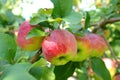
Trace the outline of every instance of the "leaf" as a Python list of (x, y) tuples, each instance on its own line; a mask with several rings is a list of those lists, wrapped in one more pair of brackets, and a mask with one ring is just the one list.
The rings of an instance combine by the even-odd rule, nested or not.
[(106, 67), (104, 63), (100, 58), (95, 58), (95, 57), (91, 59), (92, 69), (94, 72), (104, 80), (107, 80), (105, 79), (110, 80), (111, 80), (111, 77), (109, 72)]
[(1, 75), (0, 80), (36, 80), (33, 76), (28, 73), (29, 69), (29, 66), (32, 64), (28, 63), (17, 63), (19, 64), (11, 65), (4, 70), (2, 76)]
[(8, 62), (12, 63), (14, 59), (16, 51), (16, 44), (14, 38), (13, 38), (10, 36), (6, 34), (2, 33), (0, 33), (0, 59), (7, 60), (8, 60)]
[(85, 29), (87, 29), (90, 25), (90, 16), (88, 12), (86, 12), (85, 24)]
[(31, 18), (30, 23), (32, 25), (36, 25), (41, 22), (47, 21), (47, 16), (43, 14), (39, 14), (41, 15), (37, 15)]
[(38, 79), (36, 80), (54, 80), (55, 77), (53, 71), (53, 67), (49, 67), (46, 65), (48, 65), (47, 61), (43, 58), (40, 59), (40, 60), (36, 62), (31, 66), (30, 73), (32, 75), (36, 78)]
[(42, 58), (39, 60), (33, 64), (32, 63), (31, 69), (33, 67), (46, 66), (47, 65), (47, 61), (43, 58)]
[(54, 80), (67, 80), (68, 77), (72, 76), (73, 73), (75, 69), (75, 66), (73, 62), (68, 62), (67, 64), (59, 66), (55, 66), (54, 73), (55, 73), (55, 77), (56, 79)]
[(40, 67), (35, 67), (30, 70), (30, 74), (34, 76), (36, 78), (38, 79), (36, 80), (55, 80), (55, 76), (53, 72), (52, 68), (47, 67), (47, 66), (42, 67), (38, 66)]
[(77, 24), (81, 22), (82, 16), (79, 12), (75, 12), (73, 10), (70, 14), (70, 15), (67, 16), (62, 19), (70, 23), (71, 24)]
[(46, 33), (42, 30), (41, 30), (38, 28), (34, 28), (27, 34), (29, 35), (25, 38), (28, 39), (34, 37), (42, 37), (46, 36)]
[(52, 1), (54, 5), (53, 12), (52, 14), (53, 18), (62, 18), (70, 14), (72, 10), (73, 2), (73, 0), (50, 0)]
[[(83, 27), (78, 23), (79, 24), (70, 24), (69, 26), (70, 32), (71, 30), (74, 34), (75, 33)], [(81, 34), (81, 33), (80, 32), (80, 34)]]

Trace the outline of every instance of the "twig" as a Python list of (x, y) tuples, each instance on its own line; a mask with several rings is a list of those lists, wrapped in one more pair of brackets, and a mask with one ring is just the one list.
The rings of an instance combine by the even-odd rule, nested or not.
[(0, 72), (0, 77), (2, 74), (2, 72)]
[[(120, 21), (120, 18), (112, 18), (108, 20), (104, 20), (100, 21), (102, 22), (96, 23), (90, 26), (95, 26), (95, 30), (93, 30), (93, 33), (95, 31), (95, 33), (97, 29), (101, 30), (103, 33), (103, 27), (104, 27), (108, 24), (109, 24)], [(114, 58), (117, 64), (120, 65), (120, 64), (116, 57), (114, 52), (109, 43), (104, 35), (101, 36), (104, 38), (104, 39), (106, 43), (106, 46), (107, 44), (109, 51), (110, 49), (111, 54)]]
[(109, 24), (120, 21), (120, 18), (112, 18), (108, 20), (101, 20), (103, 21), (90, 25), (93, 26), (100, 26), (101, 28), (108, 24)]
[(116, 57), (114, 52), (109, 43), (103, 34), (102, 36), (104, 39), (109, 50), (110, 50), (111, 54), (114, 58), (117, 64), (120, 65), (120, 64)]
[(42, 49), (40, 49), (30, 60), (31, 63), (33, 63), (37, 60), (39, 56), (42, 52)]

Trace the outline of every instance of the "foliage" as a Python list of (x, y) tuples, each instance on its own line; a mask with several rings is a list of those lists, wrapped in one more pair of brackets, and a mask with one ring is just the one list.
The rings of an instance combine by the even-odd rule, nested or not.
[[(80, 36), (92, 32), (103, 36), (106, 41), (108, 48), (102, 56), (98, 57), (87, 58), (86, 60), (79, 62), (73, 62), (71, 61), (64, 65), (60, 65), (60, 66), (53, 65), (46, 61), (42, 54), (40, 56), (40, 50), (33, 51), (31, 52), (23, 50), (18, 46), (17, 45), (15, 40), (16, 36), (15, 32), (18, 28), (19, 24), (24, 21), (24, 17), (23, 19), (21, 15), (15, 15), (12, 13), (12, 9), (16, 7), (16, 5), (11, 5), (17, 3), (17, 1), (11, 0), (0, 0), (0, 80), (20, 80), (18, 79), (25, 80), (70, 80), (70, 77), (72, 77), (76, 80), (112, 80), (113, 77), (111, 76), (102, 59), (106, 57), (110, 58), (114, 61), (117, 66), (117, 70), (115, 74), (120, 74), (119, 65), (120, 53), (119, 48), (120, 50), (120, 26), (120, 0), (95, 0), (95, 4), (96, 8), (95, 10), (85, 11), (79, 8), (78, 5), (81, 5), (81, 0), (51, 0), (51, 1), (54, 5), (54, 9), (39, 9), (37, 13), (33, 14), (30, 20), (31, 25), (36, 25), (41, 28), (36, 28), (30, 31), (27, 37), (25, 38), (29, 38), (37, 36), (48, 36), (50, 31), (57, 29), (65, 29), (69, 31), (75, 35), (79, 35)], [(91, 73), (89, 72), (89, 68), (91, 68), (93, 72)], [(48, 32), (43, 30), (49, 30)]]

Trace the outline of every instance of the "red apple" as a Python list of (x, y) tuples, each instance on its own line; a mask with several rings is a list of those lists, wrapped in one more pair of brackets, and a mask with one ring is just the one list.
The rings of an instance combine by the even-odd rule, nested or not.
[(70, 61), (70, 59), (71, 61), (76, 54), (77, 52), (77, 43), (75, 38), (74, 35), (66, 30), (55, 30), (53, 31), (49, 34), (51, 35), (44, 39), (44, 40), (42, 44), (42, 49), (44, 57), (48, 60), (46, 61), (48, 61), (55, 65), (63, 65)]
[(29, 21), (24, 21), (26, 22), (23, 22), (20, 26), (18, 33), (16, 43), (17, 41), (17, 43), (21, 48), (25, 50), (32, 51), (36, 50), (40, 48), (42, 43), (42, 37), (33, 37), (29, 39), (26, 39), (27, 36), (30, 31), (34, 28), (36, 27), (31, 25), (30, 25)]
[(96, 34), (90, 33), (91, 34), (87, 34), (88, 39), (89, 38), (91, 45), (91, 55), (89, 56), (93, 57), (97, 57), (102, 55), (107, 48), (107, 47), (106, 43), (102, 37)]
[(78, 49), (77, 55), (74, 57), (73, 61), (82, 61), (88, 58), (90, 54), (91, 48), (91, 46), (89, 38), (85, 35), (86, 36), (80, 37), (82, 36), (76, 36), (77, 43)]
[(118, 74), (114, 76), (113, 80), (120, 80), (120, 74)]

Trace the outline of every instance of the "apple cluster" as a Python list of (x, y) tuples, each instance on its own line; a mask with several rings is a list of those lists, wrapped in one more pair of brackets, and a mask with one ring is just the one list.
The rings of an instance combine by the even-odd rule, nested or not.
[(107, 48), (107, 47), (106, 43), (102, 37), (94, 33), (85, 34), (84, 36), (78, 36), (73, 34), (67, 30), (59, 29), (54, 30), (49, 32), (50, 34), (45, 37), (39, 37), (41, 36), (35, 37), (34, 37), (27, 39), (26, 38), (28, 34), (32, 29), (36, 27), (35, 25), (31, 25), (29, 21), (24, 21), (20, 26), (16, 40), (17, 43), (22, 49), (32, 51), (37, 50), (41, 48), (42, 48), (42, 51), (43, 55), (46, 59), (48, 61), (55, 65), (63, 65), (70, 61), (82, 61), (90, 57), (98, 57), (102, 55)]

